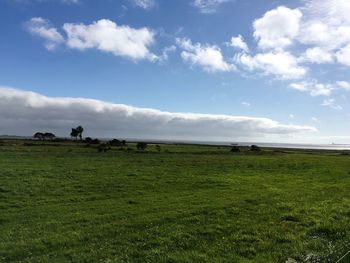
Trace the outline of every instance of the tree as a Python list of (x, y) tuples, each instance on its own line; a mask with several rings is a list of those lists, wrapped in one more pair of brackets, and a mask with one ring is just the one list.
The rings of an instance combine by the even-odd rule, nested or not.
[(138, 142), (136, 146), (138, 150), (145, 150), (147, 147), (147, 143), (143, 142)]
[(36, 139), (43, 140), (45, 139), (44, 133), (40, 132), (36, 132), (38, 133), (35, 133), (33, 137)]
[(51, 139), (51, 140), (57, 137), (52, 133), (47, 132), (45, 133), (44, 134), (44, 139)]
[(71, 137), (77, 139), (78, 135), (79, 135), (78, 131), (74, 128), (72, 128), (72, 130), (70, 134)]
[(78, 126), (76, 129), (77, 132), (80, 139), (81, 141), (82, 139), (82, 134), (84, 130), (82, 126)]
[(72, 130), (70, 136), (73, 138), (77, 139), (77, 137), (81, 138), (79, 139), (82, 140), (82, 134), (84, 130), (82, 126), (78, 126), (77, 128), (72, 128)]

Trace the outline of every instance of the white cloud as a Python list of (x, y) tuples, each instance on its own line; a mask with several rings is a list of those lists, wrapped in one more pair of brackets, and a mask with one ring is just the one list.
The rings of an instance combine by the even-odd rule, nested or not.
[(336, 53), (337, 61), (342, 64), (346, 66), (350, 66), (350, 44), (342, 48)]
[(337, 104), (336, 103), (335, 99), (331, 98), (329, 99), (325, 99), (322, 104), (322, 106), (325, 106), (335, 110), (341, 110), (343, 109), (342, 106), (341, 106)]
[(156, 1), (154, 0), (131, 0), (136, 6), (146, 10), (149, 10), (155, 7), (156, 5)]
[(350, 82), (344, 81), (337, 81), (337, 83), (336, 83), (338, 87), (345, 90), (350, 91)]
[(221, 71), (226, 72), (235, 71), (236, 67), (232, 64), (227, 63), (224, 59), (219, 47), (214, 45), (201, 45), (200, 43), (192, 44), (191, 40), (185, 38), (181, 39), (177, 38), (177, 44), (184, 50), (180, 53), (183, 60), (197, 66), (202, 67), (205, 71), (212, 72), (216, 72)]
[(213, 140), (218, 139), (236, 140), (240, 138), (245, 138), (271, 136), (280, 136), (317, 131), (314, 127), (282, 124), (267, 118), (246, 117), (242, 116), (166, 112), (153, 109), (139, 108), (120, 104), (116, 104), (93, 99), (79, 98), (69, 98), (47, 97), (36, 93), (4, 87), (0, 87), (0, 120), (1, 124), (0, 134), (12, 134), (25, 135), (32, 134), (36, 131), (51, 131), (62, 136), (68, 136), (71, 127), (81, 125), (87, 130), (85, 134), (90, 136), (164, 139), (195, 139), (200, 140), (209, 139)]
[(334, 61), (332, 53), (329, 52), (319, 47), (314, 47), (306, 50), (304, 54), (302, 59), (303, 59), (309, 62), (319, 64), (327, 63), (331, 63)]
[(67, 35), (67, 46), (72, 49), (84, 50), (93, 48), (119, 56), (125, 57), (134, 60), (147, 59), (153, 61), (157, 60), (157, 56), (149, 51), (149, 46), (154, 43), (154, 37), (155, 33), (151, 30), (147, 28), (136, 29), (123, 25), (119, 26), (113, 21), (106, 19), (102, 19), (88, 25), (82, 24), (65, 23), (63, 28)]
[[(337, 57), (338, 62), (347, 66), (350, 66), (349, 60), (350, 56), (350, 21), (349, 17), (350, 7), (350, 2), (341, 0), (309, 0), (303, 9), (305, 13), (305, 19), (303, 22), (299, 40), (304, 44), (313, 45), (317, 48), (319, 48), (332, 55)], [(334, 60), (328, 60), (328, 62), (332, 62)]]
[(197, 8), (198, 8), (201, 13), (203, 13), (207, 14), (216, 12), (219, 6), (224, 3), (232, 1), (233, 0), (193, 0), (193, 5)]
[(250, 107), (251, 105), (251, 103), (247, 102), (245, 102), (245, 101), (241, 103), (242, 105), (246, 107)]
[(296, 83), (292, 83), (288, 86), (293, 89), (304, 92), (309, 92), (310, 95), (314, 97), (319, 96), (330, 96), (334, 88), (333, 85), (329, 84), (316, 83), (318, 82), (316, 81), (304, 81), (302, 82)]
[(25, 25), (26, 29), (33, 35), (38, 36), (44, 39), (45, 41), (45, 46), (48, 50), (52, 50), (56, 48), (59, 44), (60, 44), (65, 41), (64, 40), (63, 36), (58, 32), (58, 30), (50, 25), (49, 21), (40, 17), (35, 17), (26, 22)]
[(235, 48), (237, 48), (243, 50), (245, 52), (249, 52), (249, 49), (242, 36), (240, 35), (236, 36), (238, 37), (232, 37), (231, 39), (231, 43), (230, 41), (229, 45)]
[(173, 45), (163, 48), (162, 54), (155, 60), (157, 60), (162, 63), (163, 62), (167, 61), (169, 57), (169, 54), (176, 51), (177, 47), (174, 45)]
[(330, 96), (333, 89), (332, 85), (328, 84), (323, 84), (319, 83), (314, 85), (310, 92), (311, 96)]
[(258, 40), (258, 44), (260, 48), (264, 49), (271, 48), (280, 50), (285, 48), (293, 43), (293, 39), (299, 34), (300, 22), (302, 15), (301, 11), (298, 9), (292, 9), (282, 6), (277, 8), (269, 11), (265, 13), (263, 17), (258, 19), (254, 21), (253, 25), (254, 29), (254, 37)]
[(236, 57), (236, 61), (247, 68), (248, 70), (253, 71), (257, 70), (262, 72), (267, 75), (272, 75), (278, 78), (283, 79), (297, 79), (301, 78), (305, 76), (307, 72), (306, 68), (299, 65), (296, 57), (294, 57), (291, 53), (284, 51), (279, 52), (259, 53), (254, 56), (246, 54), (241, 54)]

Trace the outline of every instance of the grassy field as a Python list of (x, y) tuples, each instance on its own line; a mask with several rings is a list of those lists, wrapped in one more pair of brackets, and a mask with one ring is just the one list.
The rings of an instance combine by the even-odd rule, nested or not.
[(227, 147), (162, 145), (159, 153), (153, 145), (143, 152), (135, 151), (135, 145), (129, 145), (129, 151), (115, 148), (106, 153), (100, 153), (93, 147), (77, 142), (42, 142), (9, 140), (0, 142), (0, 262), (285, 262), (290, 257), (302, 262), (334, 262), (350, 249), (350, 156), (344, 153), (282, 150), (265, 149), (261, 152), (251, 152), (246, 149), (240, 153), (231, 153)]

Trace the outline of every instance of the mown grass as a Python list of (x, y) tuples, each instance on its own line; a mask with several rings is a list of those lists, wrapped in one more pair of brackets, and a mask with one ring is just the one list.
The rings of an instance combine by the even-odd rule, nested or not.
[(284, 262), (291, 257), (303, 263), (307, 258), (311, 262), (334, 262), (350, 248), (350, 156), (336, 152), (265, 149), (261, 152), (253, 153), (246, 149), (240, 153), (231, 153), (227, 147), (171, 145), (162, 145), (159, 153), (154, 146), (149, 146), (146, 152), (137, 152), (134, 145), (129, 145), (130, 151), (114, 148), (106, 153), (99, 153), (95, 147), (73, 142), (54, 142), (12, 141), (0, 142), (0, 262)]

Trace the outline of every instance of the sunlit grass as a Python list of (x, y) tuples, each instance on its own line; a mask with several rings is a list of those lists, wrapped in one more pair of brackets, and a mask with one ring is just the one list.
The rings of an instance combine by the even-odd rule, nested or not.
[(129, 151), (115, 148), (106, 153), (99, 153), (94, 146), (87, 147), (83, 144), (67, 142), (43, 142), (5, 141), (0, 144), (0, 262), (284, 262), (290, 257), (302, 262), (307, 258), (316, 262), (333, 262), (349, 249), (350, 231), (350, 156), (339, 153), (329, 152), (265, 150), (254, 154), (245, 149), (240, 153), (231, 153), (228, 147), (161, 145), (161, 153), (152, 145), (144, 152), (135, 151), (135, 145), (129, 145)]

